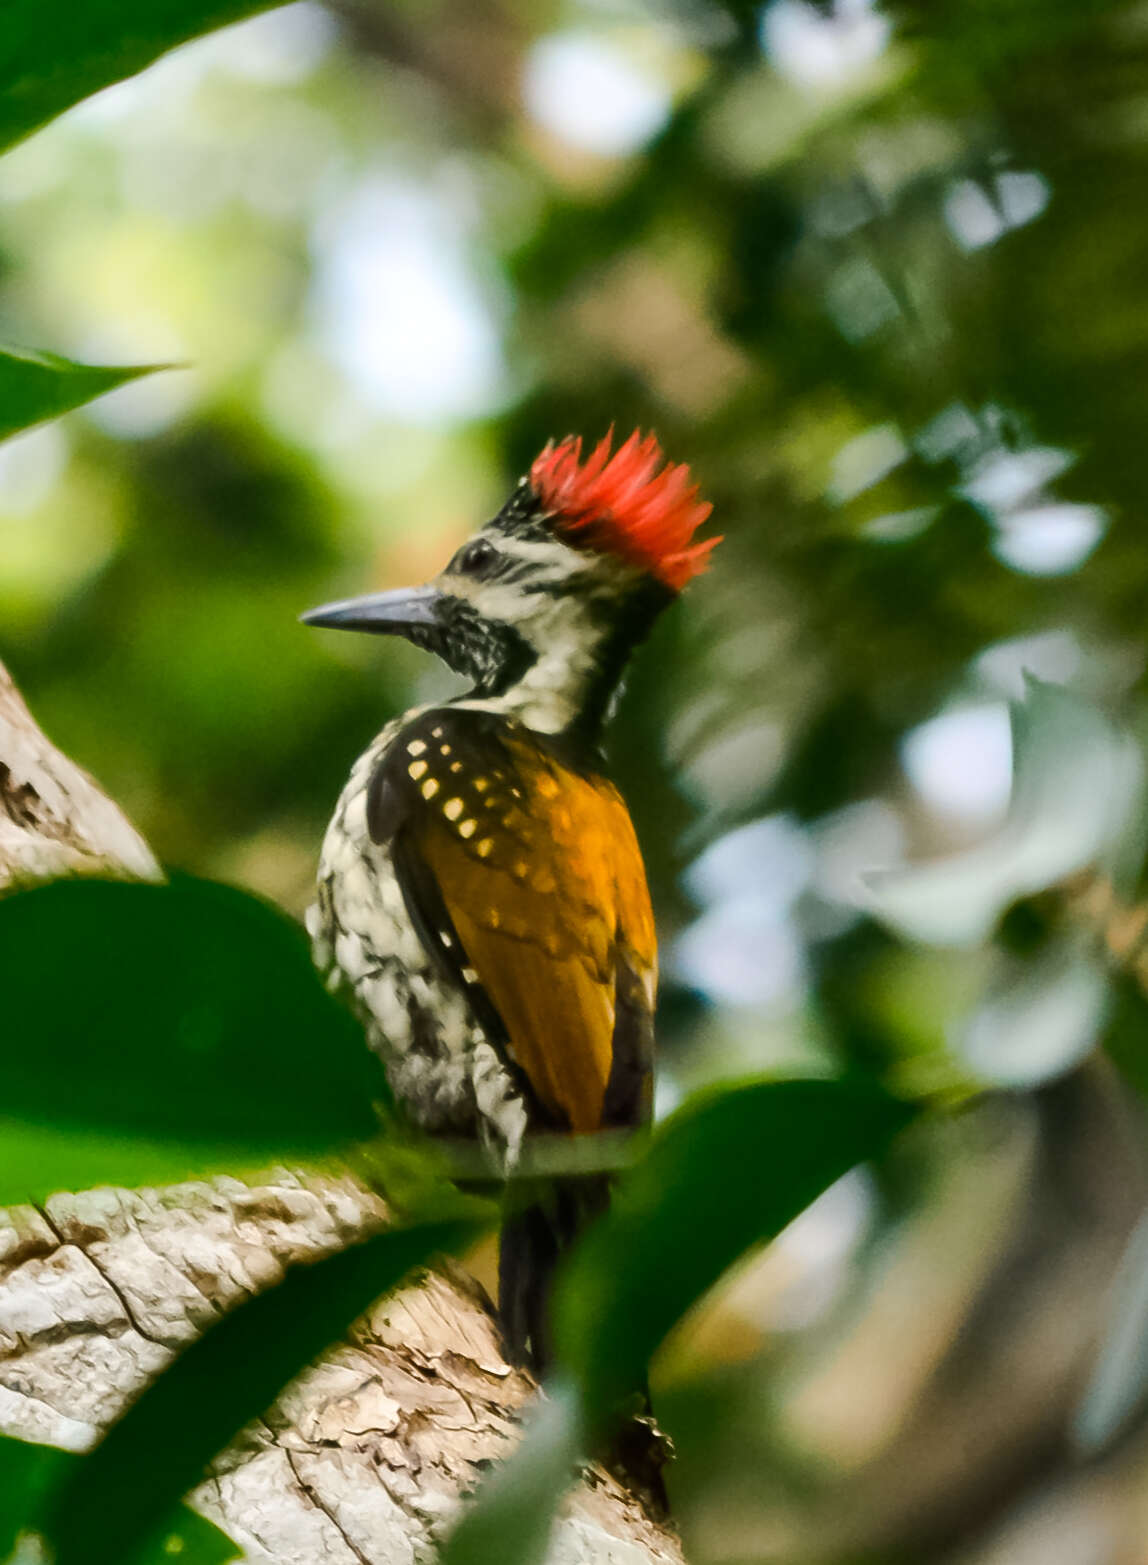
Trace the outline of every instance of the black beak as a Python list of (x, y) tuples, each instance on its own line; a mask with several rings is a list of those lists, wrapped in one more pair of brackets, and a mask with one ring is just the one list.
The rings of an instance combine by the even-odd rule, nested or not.
[(438, 626), (437, 607), (440, 597), (438, 590), (430, 585), (415, 588), (387, 591), (324, 605), (304, 613), (300, 617), (301, 622), (313, 626), (382, 634), (410, 635), (412, 631)]

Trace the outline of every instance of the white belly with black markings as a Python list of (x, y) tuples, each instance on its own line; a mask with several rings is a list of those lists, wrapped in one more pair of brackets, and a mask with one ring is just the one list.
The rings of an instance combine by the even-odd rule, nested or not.
[(515, 1161), (527, 1126), (526, 1105), (509, 1070), (477, 1021), (465, 994), (439, 973), (412, 924), (387, 848), (371, 840), (365, 819), (369, 783), (383, 754), (415, 713), (409, 713), (386, 728), (354, 766), (326, 834), (321, 852), (317, 898), (305, 917), (316, 963), (333, 989), (346, 991), (366, 1028), (370, 1045), (382, 1058), (393, 1093), (416, 1123), (431, 1132), (480, 1136), (508, 1162)]

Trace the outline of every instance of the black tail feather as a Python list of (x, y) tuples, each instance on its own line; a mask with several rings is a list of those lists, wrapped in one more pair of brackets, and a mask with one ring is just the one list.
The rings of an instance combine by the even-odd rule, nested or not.
[(542, 1378), (553, 1359), (550, 1329), (550, 1302), (556, 1268), (586, 1226), (608, 1209), (611, 1178), (605, 1174), (558, 1179), (531, 1188), (525, 1203), (505, 1214), (501, 1235), (499, 1263), (499, 1313), (510, 1359)]
[[(520, 1205), (504, 1215), (499, 1255), (499, 1313), (509, 1358), (541, 1379), (554, 1361), (551, 1331), (551, 1298), (556, 1267), (587, 1225), (608, 1209), (611, 1181), (608, 1175), (570, 1177), (533, 1187)], [(623, 1418), (604, 1457), (606, 1464), (643, 1497), (653, 1516), (668, 1516), (668, 1503), (661, 1471), (672, 1451), (652, 1417), (645, 1385), (634, 1388), (637, 1414)]]

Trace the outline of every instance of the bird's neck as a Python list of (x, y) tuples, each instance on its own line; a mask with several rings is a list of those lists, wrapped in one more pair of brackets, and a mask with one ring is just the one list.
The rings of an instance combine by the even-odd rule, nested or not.
[(555, 649), (539, 654), (526, 670), (512, 683), (490, 693), (477, 689), (458, 699), (453, 705), (490, 711), (516, 721), (538, 733), (548, 735), (575, 733), (592, 745), (598, 741), (623, 674), (625, 662), (613, 672), (600, 668), (594, 658), (571, 659)]
[(624, 611), (598, 621), (580, 620), (571, 624), (564, 635), (560, 621), (542, 645), (531, 647), (532, 656), (515, 670), (515, 678), (491, 689), (476, 689), (456, 703), (497, 712), (544, 735), (566, 735), (591, 751), (598, 746), (635, 648), (648, 634), (656, 618), (669, 600), (664, 588), (654, 582), (654, 591), (635, 595)]

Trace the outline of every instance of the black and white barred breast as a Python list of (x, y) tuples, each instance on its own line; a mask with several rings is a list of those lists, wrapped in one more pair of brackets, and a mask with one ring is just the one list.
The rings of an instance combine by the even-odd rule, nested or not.
[(527, 1107), (522, 1089), (499, 1049), (488, 1036), (468, 995), (436, 951), (428, 950), (427, 938), (450, 942), (445, 931), (419, 931), (397, 872), (391, 843), (373, 839), (367, 820), (371, 787), (392, 749), (421, 713), (414, 712), (388, 725), (358, 760), (341, 795), (322, 845), (316, 900), (305, 917), (316, 962), (333, 989), (344, 991), (365, 1025), (369, 1042), (382, 1059), (393, 1092), (414, 1122), (430, 1132), (479, 1137), (513, 1162), (527, 1128)]

